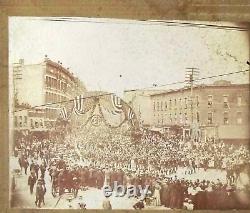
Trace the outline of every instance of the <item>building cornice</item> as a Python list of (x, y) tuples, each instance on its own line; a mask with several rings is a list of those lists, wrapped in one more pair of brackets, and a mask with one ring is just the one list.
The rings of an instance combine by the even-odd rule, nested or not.
[(60, 64), (53, 61), (49, 59), (45, 59), (45, 61), (43, 62), (47, 63), (45, 64), (51, 66), (57, 69), (58, 70), (60, 70), (69, 77), (72, 81), (76, 82), (77, 80), (75, 76), (74, 77), (73, 73), (69, 72), (69, 70), (64, 67)]
[[(193, 90), (204, 89), (227, 89), (238, 88), (236, 89), (241, 88), (250, 88), (250, 84), (232, 84), (228, 85), (198, 85), (194, 87), (193, 86)], [(149, 95), (152, 97), (153, 96), (159, 96), (161, 95), (175, 93), (182, 92), (190, 90), (190, 87), (186, 87), (178, 89), (167, 90), (163, 92), (153, 94)]]

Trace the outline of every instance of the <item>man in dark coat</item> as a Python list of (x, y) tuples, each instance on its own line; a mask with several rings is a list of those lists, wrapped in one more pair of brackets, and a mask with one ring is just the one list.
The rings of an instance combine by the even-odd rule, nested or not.
[(195, 201), (196, 201), (195, 203), (194, 210), (202, 210), (206, 209), (206, 192), (199, 187), (200, 190), (198, 192), (195, 196)]
[(28, 158), (24, 158), (23, 162), (23, 166), (25, 170), (25, 174), (27, 175), (27, 169), (29, 165), (29, 163), (27, 159)]
[(96, 174), (97, 186), (98, 189), (101, 189), (104, 183), (104, 175), (100, 169), (99, 169)]
[(46, 167), (44, 163), (43, 162), (40, 166), (41, 176), (42, 177), (44, 178), (46, 169)]
[(73, 179), (71, 180), (73, 181), (72, 185), (74, 197), (77, 197), (78, 191), (80, 187), (80, 177), (78, 175), (74, 175)]
[(123, 183), (124, 172), (120, 169), (119, 169), (117, 173), (117, 177), (118, 185), (122, 185)]
[(37, 162), (36, 162), (34, 166), (34, 170), (37, 178), (38, 178), (39, 166)]
[(62, 169), (58, 175), (58, 182), (57, 180), (58, 184), (59, 190), (59, 195), (62, 195), (64, 193), (65, 185), (65, 176), (63, 171)]
[(166, 207), (167, 207), (168, 193), (168, 188), (169, 188), (167, 184), (168, 183), (164, 183), (161, 189), (161, 203)]
[(30, 172), (33, 171), (34, 171), (35, 164), (33, 160), (32, 159), (30, 166)]
[(33, 189), (37, 179), (34, 172), (31, 172), (31, 173), (28, 179), (28, 184), (30, 187), (30, 193), (33, 194)]
[(117, 172), (113, 169), (112, 168), (110, 175), (110, 183), (112, 190), (114, 186), (114, 182), (117, 181)]
[(177, 207), (177, 201), (178, 191), (176, 183), (174, 183), (170, 185), (170, 203), (169, 207), (172, 209), (178, 208)]
[(41, 207), (41, 203), (44, 202), (44, 198), (45, 190), (41, 182), (39, 181), (38, 181), (36, 189), (36, 199), (35, 203), (40, 209)]

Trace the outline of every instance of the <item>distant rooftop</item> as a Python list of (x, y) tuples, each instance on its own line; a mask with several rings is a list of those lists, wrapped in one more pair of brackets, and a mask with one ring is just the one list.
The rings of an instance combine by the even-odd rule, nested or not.
[[(222, 87), (236, 87), (241, 86), (248, 87), (250, 86), (249, 82), (248, 84), (233, 84), (229, 81), (225, 80), (220, 80), (216, 81), (212, 84), (204, 84), (196, 85), (193, 87), (194, 89), (199, 88), (211, 87), (215, 88)], [(185, 86), (187, 87), (183, 87), (178, 89), (170, 89), (160, 92), (152, 94), (149, 96), (159, 95), (167, 93), (182, 91), (190, 89), (190, 86)]]

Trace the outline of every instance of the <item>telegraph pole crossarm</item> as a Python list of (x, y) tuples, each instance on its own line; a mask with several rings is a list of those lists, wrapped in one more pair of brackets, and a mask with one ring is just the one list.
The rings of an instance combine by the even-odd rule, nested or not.
[(185, 80), (190, 87), (190, 105), (191, 121), (190, 127), (191, 132), (190, 134), (191, 138), (191, 142), (193, 145), (194, 134), (193, 136), (194, 128), (193, 130), (194, 122), (193, 113), (194, 109), (193, 104), (193, 92), (194, 80), (198, 77), (199, 71), (199, 69), (194, 67), (187, 67), (186, 70)]

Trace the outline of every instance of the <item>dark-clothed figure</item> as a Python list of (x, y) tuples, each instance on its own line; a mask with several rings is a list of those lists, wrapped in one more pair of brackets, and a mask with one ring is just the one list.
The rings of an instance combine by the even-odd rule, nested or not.
[(41, 203), (44, 202), (44, 195), (46, 191), (43, 185), (40, 181), (38, 181), (36, 189), (36, 199), (35, 203), (40, 209), (41, 207)]
[(35, 163), (34, 168), (35, 173), (37, 178), (38, 178), (39, 167), (38, 163)]
[(34, 173), (35, 172), (31, 172), (31, 174), (28, 179), (28, 184), (30, 187), (30, 193), (33, 194), (33, 189), (37, 179)]
[(23, 161), (23, 165), (25, 172), (26, 176), (27, 174), (27, 169), (29, 165), (29, 163), (26, 157)]
[(141, 200), (139, 201), (133, 205), (133, 208), (137, 210), (138, 208), (140, 210), (144, 208), (144, 205), (143, 200)]
[(44, 163), (40, 165), (41, 177), (44, 178), (46, 169), (46, 167)]

